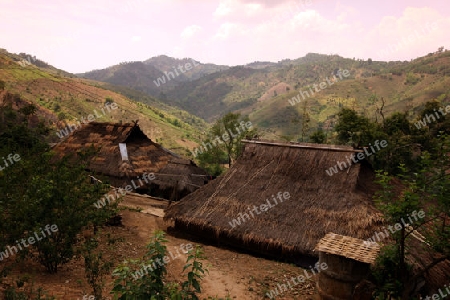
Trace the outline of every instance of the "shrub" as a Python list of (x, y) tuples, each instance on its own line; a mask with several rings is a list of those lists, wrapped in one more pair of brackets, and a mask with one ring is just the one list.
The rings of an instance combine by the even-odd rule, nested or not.
[[(204, 259), (202, 250), (199, 246), (189, 251), (187, 261), (183, 271), (188, 270), (187, 276), (187, 280), (180, 284), (176, 282), (168, 282), (165, 277), (167, 273), (165, 264), (157, 266), (156, 262), (161, 262), (167, 254), (167, 249), (164, 243), (167, 242), (164, 232), (160, 231), (156, 231), (150, 242), (147, 246), (147, 252), (142, 260), (130, 260), (126, 261), (115, 269), (112, 274), (118, 278), (114, 281), (114, 287), (111, 293), (119, 300), (144, 300), (148, 299), (161, 300), (169, 299), (178, 300), (199, 300), (197, 294), (201, 292), (200, 282), (206, 272), (200, 260)], [(157, 267), (148, 267), (153, 265)]]

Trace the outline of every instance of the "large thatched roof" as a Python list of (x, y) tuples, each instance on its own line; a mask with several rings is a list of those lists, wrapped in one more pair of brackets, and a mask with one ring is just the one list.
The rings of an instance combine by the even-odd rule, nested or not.
[[(157, 186), (159, 190), (165, 190), (169, 193), (179, 191), (192, 191), (204, 184), (206, 172), (197, 166), (190, 160), (182, 158), (149, 139), (136, 123), (124, 123), (126, 124), (92, 122), (75, 131), (62, 142), (54, 146), (54, 151), (60, 156), (78, 152), (93, 146), (99, 152), (90, 160), (89, 170), (108, 176), (115, 185), (129, 184), (129, 180), (145, 173), (154, 173), (156, 178), (151, 182), (152, 186)], [(128, 160), (123, 160), (119, 148), (119, 143), (125, 143), (128, 155)]]
[[(359, 151), (351, 148), (312, 144), (284, 144), (254, 141), (245, 141), (245, 147), (242, 155), (226, 174), (182, 199), (179, 203), (172, 204), (166, 211), (166, 219), (174, 219), (177, 226), (186, 228), (192, 232), (197, 231), (206, 236), (214, 236), (221, 241), (230, 240), (237, 246), (268, 253), (275, 253), (287, 256), (302, 254), (316, 257), (318, 253), (313, 251), (320, 239), (330, 232), (362, 239), (367, 239), (380, 229), (383, 221), (381, 213), (375, 209), (371, 199), (375, 189), (373, 182), (374, 174), (368, 163), (353, 164), (350, 168), (330, 176), (324, 171), (335, 165), (337, 161), (347, 161), (347, 156)], [(229, 222), (252, 209), (254, 205), (259, 206), (279, 192), (290, 192), (291, 198), (244, 222), (239, 226), (232, 227)]]

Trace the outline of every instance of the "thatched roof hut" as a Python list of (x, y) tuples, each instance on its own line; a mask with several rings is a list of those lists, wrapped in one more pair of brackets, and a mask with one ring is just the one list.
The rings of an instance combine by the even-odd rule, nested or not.
[[(374, 174), (369, 164), (365, 162), (354, 164), (332, 176), (327, 175), (326, 170), (336, 165), (337, 161), (345, 162), (350, 155), (362, 151), (347, 147), (312, 144), (286, 144), (257, 141), (244, 141), (244, 152), (226, 174), (184, 198), (178, 203), (172, 204), (166, 211), (166, 219), (174, 220), (176, 228), (183, 228), (206, 237), (213, 237), (221, 242), (226, 242), (238, 247), (286, 258), (301, 264), (297, 259), (299, 255), (317, 258), (314, 248), (321, 238), (330, 232), (362, 239), (367, 239), (380, 229), (383, 221), (382, 215), (374, 206), (371, 199), (375, 191)], [(277, 196), (279, 192), (289, 192), (290, 198), (250, 218), (246, 218), (240, 225), (231, 226), (233, 220), (246, 215), (254, 206), (258, 207)]]
[[(197, 166), (190, 160), (182, 158), (149, 139), (135, 122), (122, 124), (92, 122), (75, 131), (63, 141), (55, 146), (54, 150), (60, 157), (68, 154), (72, 154), (93, 146), (98, 152), (91, 160), (89, 164), (89, 170), (108, 177), (111, 183), (118, 188), (130, 185), (130, 181), (143, 175), (153, 173), (155, 178), (147, 184), (142, 180), (143, 185), (136, 183), (139, 192), (146, 192), (151, 195), (172, 200), (178, 200), (203, 185), (208, 177), (206, 172)], [(123, 146), (122, 153), (119, 144)]]

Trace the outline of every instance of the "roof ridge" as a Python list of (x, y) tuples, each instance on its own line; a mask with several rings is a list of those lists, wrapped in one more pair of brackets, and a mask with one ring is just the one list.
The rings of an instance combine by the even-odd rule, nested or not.
[(249, 140), (243, 139), (242, 142), (250, 144), (255, 144), (273, 146), (285, 147), (298, 148), (312, 149), (319, 150), (323, 150), (343, 152), (363, 152), (363, 150), (353, 148), (339, 145), (318, 144), (306, 143), (286, 143), (275, 141), (253, 140)]

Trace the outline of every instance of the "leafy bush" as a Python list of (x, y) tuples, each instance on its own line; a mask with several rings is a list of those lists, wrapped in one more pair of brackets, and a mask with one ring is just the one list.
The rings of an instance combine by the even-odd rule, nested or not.
[(399, 267), (399, 259), (398, 252), (394, 246), (390, 245), (383, 248), (376, 261), (375, 266), (372, 267), (371, 273), (377, 286), (374, 297), (379, 297), (375, 299), (389, 299), (389, 297), (396, 299), (401, 295), (402, 285), (401, 281), (398, 279), (399, 275), (397, 271)]
[(4, 250), (7, 245), (15, 246), (18, 240), (27, 239), (35, 233), (42, 237), (41, 231), (47, 226), (56, 225), (58, 231), (48, 232), (46, 236), (18, 252), (16, 256), (23, 257), (28, 255), (36, 259), (51, 273), (57, 272), (58, 266), (67, 262), (73, 257), (74, 247), (78, 235), (84, 227), (90, 224), (97, 226), (104, 224), (106, 220), (116, 213), (116, 206), (111, 205), (98, 210), (93, 204), (105, 193), (109, 190), (107, 186), (102, 184), (91, 184), (86, 170), (86, 163), (92, 153), (80, 154), (79, 158), (75, 159), (68, 158), (58, 159), (49, 151), (48, 146), (39, 135), (43, 128), (28, 128), (26, 115), (35, 113), (32, 108), (14, 113), (8, 108), (3, 108), (0, 113), (5, 121), (0, 126), (0, 154), (5, 155), (18, 153), (21, 159), (1, 172), (0, 189), (2, 196), (0, 203), (0, 251)]
[(119, 300), (145, 300), (149, 299), (156, 300), (164, 300), (168, 299), (175, 300), (199, 300), (197, 294), (201, 292), (200, 282), (207, 270), (203, 268), (203, 264), (200, 260), (204, 259), (202, 249), (198, 246), (194, 249), (188, 252), (188, 256), (186, 264), (182, 270), (187, 272), (187, 280), (180, 284), (176, 282), (167, 282), (165, 277), (167, 272), (165, 263), (157, 265), (156, 262), (161, 262), (167, 254), (167, 249), (164, 243), (167, 242), (164, 232), (160, 231), (156, 231), (150, 242), (147, 246), (147, 252), (142, 260), (130, 260), (126, 261), (115, 269), (112, 274), (118, 278), (114, 281), (114, 287), (111, 293)]
[(93, 290), (93, 294), (95, 298), (99, 300), (103, 299), (102, 292), (103, 287), (105, 283), (104, 280), (105, 275), (109, 273), (109, 272), (112, 267), (112, 263), (104, 259), (103, 252), (95, 251), (98, 246), (98, 241), (96, 237), (92, 237), (87, 239), (83, 244), (82, 248), (81, 253), (84, 258), (85, 268), (85, 276), (89, 284)]
[(412, 73), (411, 72), (407, 74), (405, 84), (409, 85), (413, 85), (417, 84), (420, 80), (420, 77), (418, 77)]
[[(378, 172), (376, 181), (381, 187), (374, 198), (377, 208), (381, 210), (386, 221), (390, 224), (402, 224), (403, 218), (418, 211), (423, 213), (422, 217), (418, 213), (420, 220), (416, 217), (407, 226), (403, 224), (400, 228), (391, 235), (394, 243), (386, 246), (383, 250), (374, 273), (378, 287), (378, 294), (383, 295), (382, 299), (399, 296), (403, 299), (417, 299), (416, 288), (422, 276), (427, 273), (432, 272), (433, 267), (450, 258), (450, 225), (448, 221), (450, 214), (450, 204), (448, 196), (450, 189), (450, 178), (446, 175), (450, 161), (448, 155), (450, 148), (450, 137), (443, 135), (436, 146), (438, 150), (434, 159), (426, 150), (420, 158), (420, 163), (416, 171), (412, 172), (403, 165), (399, 166), (400, 172), (395, 180), (401, 181), (394, 185), (394, 178), (386, 172)], [(432, 252), (432, 261), (422, 262), (413, 270), (406, 260), (409, 246), (408, 240), (414, 232), (424, 235), (422, 239), (427, 242), (418, 247), (423, 247), (422, 251)], [(396, 190), (400, 187), (402, 191)]]
[[(25, 285), (25, 283), (28, 283), (29, 279), (27, 276), (16, 280), (16, 286), (9, 286), (4, 290), (2, 299), (7, 300), (55, 300), (55, 297), (51, 296), (48, 296), (42, 287), (35, 288), (33, 281), (29, 284)], [(20, 291), (17, 289), (21, 289)]]
[(319, 129), (310, 136), (310, 140), (314, 143), (318, 143), (320, 144), (325, 143), (326, 139), (326, 136), (322, 129)]

